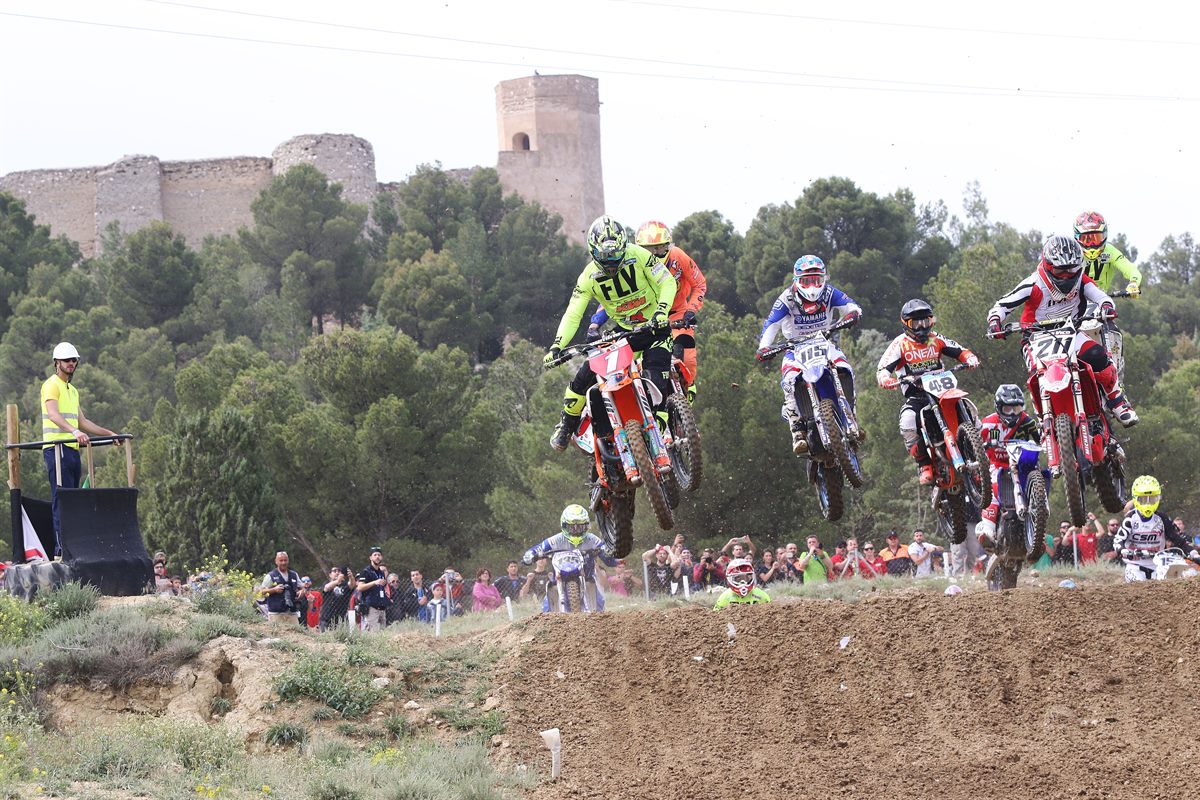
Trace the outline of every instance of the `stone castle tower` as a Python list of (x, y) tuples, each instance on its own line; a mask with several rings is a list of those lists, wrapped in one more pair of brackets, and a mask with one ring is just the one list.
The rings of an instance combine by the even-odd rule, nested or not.
[[(84, 256), (96, 255), (106, 227), (115, 220), (126, 233), (158, 220), (165, 221), (197, 248), (205, 236), (237, 233), (239, 227), (254, 225), (250, 205), (276, 176), (301, 163), (310, 163), (343, 186), (344, 199), (369, 206), (377, 192), (392, 188), (378, 184), (372, 143), (349, 134), (300, 135), (279, 145), (270, 157), (242, 157), (192, 161), (164, 162), (153, 156), (132, 155), (102, 167), (32, 170), (0, 176), (0, 190), (22, 199), (39, 222), (79, 243)], [(583, 243), (589, 223), (604, 210), (601, 172), (598, 81), (580, 75), (530, 76), (503, 82), (496, 87), (500, 150), (497, 167), (504, 190), (538, 202), (563, 218), (563, 232), (572, 242)]]
[(500, 149), (497, 166), (502, 187), (539, 203), (563, 217), (563, 233), (573, 242), (583, 242), (590, 222), (605, 212), (601, 161), (598, 80), (580, 75), (535, 76), (503, 81), (496, 88), (497, 117)]

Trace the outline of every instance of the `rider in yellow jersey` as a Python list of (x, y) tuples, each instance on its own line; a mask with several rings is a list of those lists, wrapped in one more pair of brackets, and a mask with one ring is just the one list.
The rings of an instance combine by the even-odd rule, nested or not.
[[(1078, 215), (1074, 223), (1074, 235), (1084, 251), (1083, 270), (1105, 294), (1112, 294), (1112, 285), (1118, 273), (1127, 281), (1125, 292), (1132, 298), (1140, 297), (1141, 273), (1131, 260), (1115, 246), (1107, 241), (1107, 222), (1099, 212), (1085, 211)], [(1124, 377), (1123, 337), (1114, 320), (1104, 322), (1104, 341), (1100, 343), (1105, 345), (1109, 351), (1119, 378)]]
[(772, 601), (767, 593), (756, 586), (756, 579), (752, 564), (747, 559), (733, 559), (726, 567), (726, 580), (728, 587), (718, 598), (712, 610), (717, 611), (727, 607), (732, 604), (745, 604), (768, 603)]
[[(544, 360), (550, 364), (574, 336), (590, 302), (597, 300), (616, 324), (628, 330), (652, 321), (661, 327), (631, 336), (628, 341), (634, 351), (643, 353), (643, 371), (665, 398), (672, 392), (669, 377), (671, 350), (668, 316), (677, 288), (676, 281), (668, 269), (648, 251), (629, 242), (624, 227), (606, 214), (593, 222), (588, 235), (588, 247), (592, 259), (578, 277), (567, 308), (561, 320), (552, 346)], [(551, 447), (563, 451), (578, 427), (586, 400), (585, 393), (595, 382), (595, 375), (586, 361), (575, 375), (564, 395), (564, 411), (551, 439)], [(607, 418), (600, 415), (593, 420), (599, 434), (607, 434)]]

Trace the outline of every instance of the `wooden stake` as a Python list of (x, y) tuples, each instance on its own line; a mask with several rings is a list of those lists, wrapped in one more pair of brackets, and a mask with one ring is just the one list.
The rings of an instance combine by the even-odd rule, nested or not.
[[(20, 450), (12, 449), (7, 451), (8, 459), (8, 470), (9, 474), (8, 483), (10, 489), (21, 489), (20, 470)], [(8, 404), (6, 408), (7, 424), (7, 444), (15, 444), (19, 442), (19, 421), (18, 408), (16, 404)]]
[(136, 468), (133, 461), (132, 452), (132, 439), (125, 439), (123, 443), (124, 447), (127, 473), (127, 478), (128, 486), (132, 488), (134, 485), (136, 474)]
[(96, 488), (94, 474), (92, 448), (90, 441), (85, 447), (86, 451), (88, 476), (88, 484), (90, 488)]

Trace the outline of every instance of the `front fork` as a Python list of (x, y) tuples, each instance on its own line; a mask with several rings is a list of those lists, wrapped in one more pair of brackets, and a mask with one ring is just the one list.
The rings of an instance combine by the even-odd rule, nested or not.
[(641, 485), (642, 478), (634, 461), (625, 430), (621, 419), (611, 395), (607, 393), (602, 394), (607, 415), (613, 430), (613, 436), (626, 479), (633, 486)]

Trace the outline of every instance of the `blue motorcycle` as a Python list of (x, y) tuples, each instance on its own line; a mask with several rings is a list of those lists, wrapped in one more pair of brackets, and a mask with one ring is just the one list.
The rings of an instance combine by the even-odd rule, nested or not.
[[(840, 519), (844, 511), (843, 484), (847, 481), (853, 488), (862, 488), (864, 476), (856, 449), (866, 436), (857, 420), (847, 395), (848, 391), (835, 365), (835, 359), (840, 353), (828, 335), (854, 324), (857, 320), (849, 319), (832, 326), (828, 331), (810, 334), (771, 349), (764, 356), (764, 361), (788, 349), (801, 372), (795, 380), (795, 401), (806, 428), (808, 468), (808, 477), (816, 492), (822, 517), (830, 522)], [(784, 421), (790, 421), (786, 404), (781, 411)]]
[(1035, 563), (1045, 552), (1045, 538), (1049, 512), (1049, 491), (1051, 471), (1041, 466), (1042, 447), (1038, 443), (1018, 440), (1005, 443), (1010, 466), (998, 470), (997, 483), (999, 493), (1000, 517), (997, 526), (995, 560), (987, 573), (989, 588), (994, 590), (1015, 588), (1018, 576), (1024, 562)]
[[(543, 611), (556, 610), (560, 613), (587, 613), (604, 610), (604, 599), (594, 579), (589, 579), (587, 561), (587, 557), (578, 550), (554, 551), (551, 555), (551, 561), (553, 576), (543, 602)], [(551, 600), (552, 592), (557, 596), (555, 600)]]

